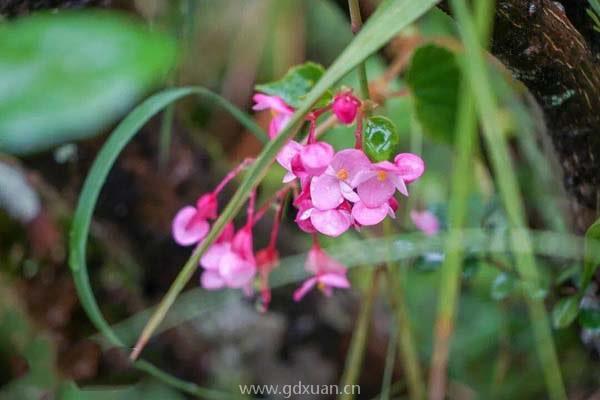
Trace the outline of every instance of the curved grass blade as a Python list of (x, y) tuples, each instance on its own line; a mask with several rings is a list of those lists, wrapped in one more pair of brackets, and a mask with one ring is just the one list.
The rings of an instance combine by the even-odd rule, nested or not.
[(379, 49), (401, 30), (419, 17), (436, 4), (438, 0), (390, 0), (383, 3), (364, 26), (360, 32), (311, 90), (284, 130), (276, 139), (268, 143), (259, 156), (205, 239), (194, 251), (171, 286), (142, 332), (131, 356), (132, 360), (136, 358), (164, 318), (168, 310), (194, 273), (201, 256), (217, 237), (226, 225), (239, 211), (252, 190), (264, 176), (279, 150), (296, 132), (304, 117), (328, 89), (373, 53)]
[[(188, 95), (196, 95), (207, 98), (227, 110), (235, 117), (248, 129), (258, 135), (265, 135), (261, 128), (247, 115), (225, 99), (218, 95), (202, 87), (184, 87), (163, 91), (149, 98), (130, 113), (117, 127), (99, 153), (84, 184), (73, 220), (69, 246), (70, 250), (69, 261), (77, 291), (81, 304), (94, 326), (108, 339), (111, 344), (122, 347), (123, 343), (104, 318), (92, 291), (88, 275), (86, 260), (86, 248), (92, 216), (99, 194), (111, 168), (122, 150), (148, 120), (173, 102)], [(158, 371), (155, 366), (143, 361), (135, 366), (148, 372)], [(193, 394), (207, 395), (196, 390)], [(178, 381), (173, 376), (170, 382)], [(153, 374), (160, 378), (161, 374)]]

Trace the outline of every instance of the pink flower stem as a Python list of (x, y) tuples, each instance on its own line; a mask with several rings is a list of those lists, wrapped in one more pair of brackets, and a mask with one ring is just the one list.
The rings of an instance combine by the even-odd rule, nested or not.
[(363, 116), (362, 111), (359, 111), (358, 115), (357, 116), (357, 122), (355, 132), (355, 149), (362, 150), (362, 146)]
[[(270, 248), (275, 249), (281, 221), (283, 216), (283, 209), (285, 196), (278, 197), (277, 209), (270, 237), (269, 246)], [(287, 195), (287, 190), (284, 194)]]
[(251, 230), (254, 224), (255, 205), (256, 197), (256, 190), (252, 190), (249, 197), (247, 211), (247, 218), (246, 227)]
[(256, 159), (252, 158), (245, 158), (240, 164), (227, 174), (214, 190), (213, 192), (215, 195), (219, 194), (230, 181), (234, 179), (237, 175), (251, 164)]
[(289, 183), (278, 191), (266, 201), (262, 207), (256, 213), (254, 219), (254, 224), (258, 223), (266, 213), (270, 209), (272, 204), (276, 201), (282, 199), (286, 196), (290, 189), (296, 186), (294, 183)]
[(309, 136), (308, 134), (307, 144), (311, 144), (315, 143), (316, 139), (316, 119), (311, 119), (309, 123)]

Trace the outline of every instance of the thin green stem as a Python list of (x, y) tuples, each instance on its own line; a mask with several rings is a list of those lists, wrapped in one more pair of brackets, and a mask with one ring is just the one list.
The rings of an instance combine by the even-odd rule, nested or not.
[[(366, 277), (369, 288), (363, 300), (351, 341), (350, 347), (341, 381), (341, 387), (346, 388), (356, 384), (362, 367), (371, 318), (378, 287), (378, 274), (376, 268), (368, 268)], [(339, 399), (346, 400), (355, 398), (353, 391), (349, 394), (344, 390), (344, 394), (340, 395)]]
[[(363, 23), (360, 9), (359, 0), (348, 0), (348, 6), (350, 11), (351, 23), (351, 28), (353, 33), (356, 34), (359, 32), (362, 27)], [(361, 62), (357, 68), (361, 93), (361, 97), (366, 100), (370, 98), (369, 86), (366, 69), (366, 62)]]
[[(441, 400), (445, 398), (447, 379), (447, 366), (458, 298), (460, 294), (460, 281), (464, 251), (461, 230), (465, 225), (469, 191), (472, 175), (472, 162), (477, 130), (477, 125), (474, 102), (474, 98), (464, 81), (460, 90), (457, 122), (455, 128), (455, 145), (456, 157), (452, 177), (452, 184), (449, 208), (449, 221), (450, 229), (445, 245), (445, 257), (444, 264), (441, 270), (438, 307), (435, 329), (435, 333), (429, 380), (429, 398), (433, 400)], [(491, 1), (479, 1), (477, 16), (479, 36), (482, 42), (486, 42), (490, 31), (491, 19), (494, 7)]]
[(396, 349), (398, 345), (398, 333), (397, 324), (394, 317), (391, 318), (389, 337), (387, 352), (385, 363), (384, 372), (382, 380), (382, 387), (380, 396), (380, 400), (390, 400), (390, 395), (396, 356)]
[[(490, 85), (490, 79), (484, 57), (477, 39), (476, 28), (472, 22), (464, 0), (451, 0), (454, 15), (457, 20), (460, 33), (468, 60), (463, 66), (465, 74), (469, 81), (473, 95), (477, 98), (477, 108), (483, 128), (484, 139), (490, 155), (493, 168), (496, 175), (500, 193), (511, 225), (516, 229), (510, 239), (512, 248), (515, 253), (516, 267), (528, 287), (527, 293), (536, 293), (538, 285), (538, 275), (530, 237), (526, 229), (525, 214), (517, 179), (514, 170), (510, 168), (511, 162), (507, 144), (497, 119), (498, 104)], [(566, 399), (566, 394), (554, 345), (547, 314), (543, 302), (527, 294), (525, 296), (534, 332), (535, 342), (549, 395), (551, 399)]]

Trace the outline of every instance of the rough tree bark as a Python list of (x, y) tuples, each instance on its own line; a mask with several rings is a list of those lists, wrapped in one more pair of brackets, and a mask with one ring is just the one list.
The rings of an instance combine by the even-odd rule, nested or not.
[[(600, 207), (600, 66), (593, 50), (599, 47), (598, 34), (592, 30), (585, 14), (587, 1), (577, 0), (565, 1), (566, 10), (561, 3), (549, 0), (499, 0), (497, 6), (492, 51), (513, 73), (515, 77), (525, 84), (543, 109), (546, 125), (563, 172), (564, 184), (572, 199), (576, 229), (583, 230), (597, 218)], [(579, 25), (577, 30), (571, 20)]]

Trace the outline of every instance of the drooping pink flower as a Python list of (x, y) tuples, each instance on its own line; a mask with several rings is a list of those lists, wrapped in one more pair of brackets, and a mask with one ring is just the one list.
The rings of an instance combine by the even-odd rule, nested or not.
[(200, 263), (204, 270), (201, 276), (201, 283), (204, 288), (210, 290), (220, 289), (225, 287), (236, 288), (249, 288), (257, 269), (252, 247), (252, 234), (249, 224), (236, 233), (233, 237), (229, 234), (213, 244), (201, 258)]
[(333, 288), (340, 288), (344, 289), (350, 287), (350, 283), (346, 277), (347, 271), (344, 265), (332, 258), (320, 248), (317, 242), (314, 242), (309, 252), (305, 266), (306, 270), (314, 275), (306, 280), (294, 293), (293, 297), (295, 301), (300, 301), (315, 285), (328, 296), (332, 295)]
[(419, 178), (424, 173), (425, 169), (425, 164), (423, 160), (418, 156), (414, 154), (410, 153), (400, 153), (395, 157), (394, 162), (398, 168), (398, 174), (404, 181), (407, 184), (411, 183)]
[(357, 186), (358, 195), (366, 207), (373, 208), (379, 207), (387, 203), (389, 199), (393, 196), (396, 190), (408, 197), (408, 192), (404, 181), (400, 173), (400, 169), (394, 164), (388, 161), (383, 161), (378, 163), (373, 164), (370, 169), (361, 172), (358, 178), (359, 183)]
[(354, 203), (352, 210), (352, 216), (356, 222), (362, 226), (370, 226), (378, 224), (385, 219), (386, 216), (390, 216), (391, 218), (395, 218), (395, 213), (394, 204), (397, 208), (397, 204), (393, 203), (397, 201), (392, 197), (386, 202), (376, 207), (371, 208), (367, 206), (361, 201)]
[(363, 151), (356, 149), (347, 149), (339, 152), (334, 155), (329, 166), (323, 174), (312, 179), (310, 187), (310, 192), (313, 205), (320, 210), (329, 210), (336, 209), (345, 199), (352, 202), (358, 201), (359, 197), (353, 190), (357, 184), (356, 179), (361, 171), (369, 170), (371, 163)]
[(186, 246), (198, 243), (206, 236), (210, 228), (210, 223), (206, 220), (216, 218), (218, 205), (215, 193), (210, 193), (202, 196), (198, 199), (196, 206), (186, 206), (179, 210), (175, 216), (172, 223), (172, 234), (175, 241), (182, 246)]
[(282, 182), (287, 183), (292, 181), (298, 177), (301, 181), (308, 177), (321, 175), (329, 165), (334, 154), (334, 150), (332, 146), (325, 142), (318, 142), (306, 145), (302, 145), (295, 141), (291, 140), (284, 147), (277, 156), (278, 163), (288, 171), (284, 177)]
[(438, 218), (432, 212), (425, 210), (420, 212), (413, 209), (410, 213), (411, 219), (416, 227), (424, 233), (425, 235), (430, 236), (436, 235), (440, 231), (440, 226)]
[(286, 104), (284, 100), (276, 96), (271, 96), (257, 92), (253, 97), (255, 104), (252, 109), (256, 111), (271, 109), (272, 117), (269, 127), (268, 134), (271, 139), (275, 138), (284, 128), (291, 118), (294, 112), (293, 108)]
[(332, 110), (337, 119), (343, 124), (349, 125), (353, 123), (355, 119), (361, 104), (360, 100), (353, 95), (351, 91), (344, 91), (336, 95), (333, 101)]

